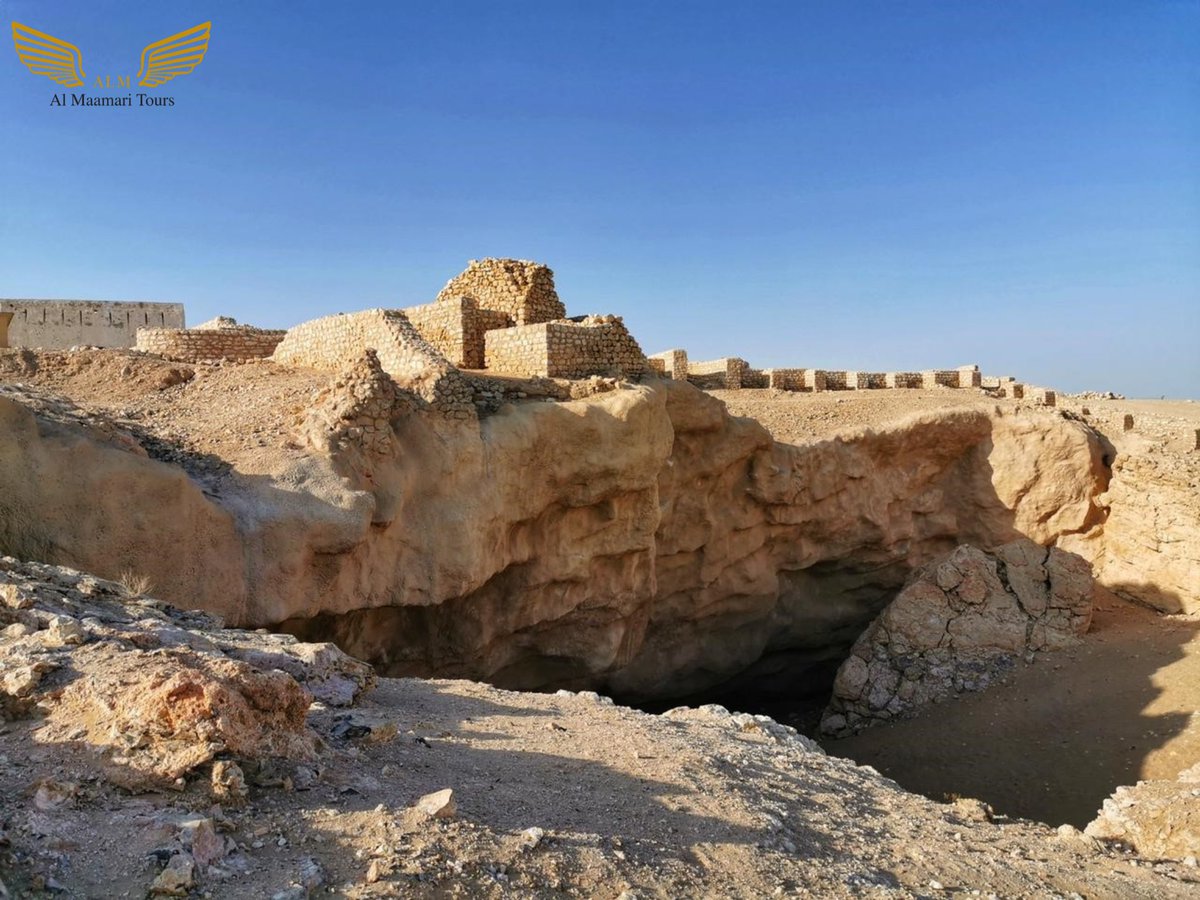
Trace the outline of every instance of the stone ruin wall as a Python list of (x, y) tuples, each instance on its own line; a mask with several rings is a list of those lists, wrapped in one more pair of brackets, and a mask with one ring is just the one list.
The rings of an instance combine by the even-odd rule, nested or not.
[(847, 375), (846, 371), (832, 370), (824, 370), (826, 387), (827, 390), (848, 390)]
[(694, 385), (703, 389), (739, 389), (743, 387), (743, 377), (750, 367), (746, 361), (739, 358), (731, 357), (713, 360), (688, 363), (688, 381)]
[(475, 300), (481, 309), (504, 313), (510, 318), (513, 325), (527, 325), (560, 320), (566, 318), (566, 310), (555, 289), (552, 270), (542, 264), (525, 260), (488, 258), (483, 260), (471, 260), (466, 270), (448, 282), (437, 297), (438, 301), (461, 296)]
[(458, 370), (419, 334), (405, 315), (399, 310), (371, 309), (349, 314), (338, 314), (307, 322), (288, 330), (271, 357), (278, 364), (336, 372), (343, 371), (370, 350), (375, 351), (380, 367), (403, 387), (410, 388), (449, 418), (470, 418), (475, 414), (471, 386)]
[(894, 389), (917, 389), (922, 387), (923, 383), (923, 378), (920, 372), (891, 372), (885, 374), (885, 380), (884, 387)]
[(423, 338), (434, 347), (454, 365), (469, 369), (483, 369), (485, 365), (485, 331), (511, 327), (513, 323), (508, 314), (500, 311), (480, 308), (478, 301), (468, 296), (446, 296), (438, 299), (434, 303), (407, 308), (402, 311)]
[(809, 380), (808, 375), (812, 370), (792, 368), (768, 368), (763, 371), (768, 380), (768, 387), (779, 390), (798, 391), (813, 390), (812, 385)]
[(652, 369), (636, 341), (629, 333), (619, 316), (588, 316), (578, 320), (562, 320), (488, 331), (485, 335), (485, 364), (488, 371), (515, 375), (560, 378), (582, 378), (594, 375), (611, 375), (635, 377)]
[(650, 370), (669, 377), (673, 368), (687, 367), (687, 380), (703, 390), (761, 387), (790, 391), (815, 392), (828, 390), (909, 389), (946, 387), (951, 388), (984, 388), (998, 391), (1000, 396), (1018, 399), (1028, 398), (1039, 405), (1056, 406), (1056, 392), (1045, 388), (1033, 388), (1015, 381), (1012, 376), (983, 378), (977, 365), (962, 366), (957, 368), (919, 372), (867, 372), (856, 370), (825, 370), (802, 368), (778, 368), (754, 369), (744, 360), (734, 357), (705, 361), (688, 361), (686, 351), (671, 350), (649, 356)]
[(963, 366), (950, 370), (926, 370), (922, 372), (922, 386), (926, 388), (932, 388), (940, 386), (959, 388), (982, 387), (982, 376), (977, 366)]
[(167, 358), (189, 362), (209, 362), (224, 361), (243, 362), (270, 357), (287, 332), (280, 330), (265, 330), (243, 325), (224, 325), (213, 328), (200, 327), (193, 329), (143, 328), (137, 330), (135, 349)]
[(687, 380), (689, 371), (689, 365), (686, 351), (679, 349), (672, 349), (647, 357), (649, 368), (659, 374), (674, 380)]
[(868, 372), (853, 370), (847, 370), (844, 374), (844, 380), (847, 389), (858, 390), (881, 389), (886, 387), (886, 373), (878, 372)]
[(142, 327), (182, 328), (186, 324), (183, 304), (148, 302), (69, 301), (26, 299), (0, 299), (0, 346), (40, 348), (49, 350), (83, 346), (110, 348), (134, 347), (136, 330)]

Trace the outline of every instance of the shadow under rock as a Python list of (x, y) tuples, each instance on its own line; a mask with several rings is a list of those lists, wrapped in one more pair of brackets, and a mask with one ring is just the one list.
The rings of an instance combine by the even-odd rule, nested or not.
[(873, 766), (905, 787), (940, 801), (964, 795), (984, 800), (1002, 813), (1050, 823), (1085, 826), (1116, 787), (1150, 777), (1168, 777), (1200, 760), (1200, 728), (1193, 711), (1200, 708), (1200, 651), (1188, 647), (1196, 643), (1200, 623), (1168, 618), (1099, 590), (1093, 628), (1077, 648), (1043, 655), (989, 690), (927, 707), (914, 718), (871, 728), (847, 739), (821, 741), (827, 752)]

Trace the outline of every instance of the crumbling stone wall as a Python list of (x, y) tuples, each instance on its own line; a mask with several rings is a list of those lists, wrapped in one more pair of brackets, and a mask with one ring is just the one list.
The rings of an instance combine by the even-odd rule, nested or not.
[(437, 300), (461, 296), (475, 300), (480, 309), (503, 313), (516, 325), (524, 325), (549, 322), (565, 318), (566, 311), (555, 290), (552, 271), (545, 265), (525, 260), (487, 258), (482, 260), (471, 260), (466, 270), (448, 282), (439, 294)]
[(518, 375), (567, 378), (581, 378), (594, 375), (640, 376), (651, 369), (636, 341), (629, 333), (619, 316), (588, 316), (577, 320), (562, 320), (488, 331), (485, 335), (485, 361), (487, 370)]
[(271, 358), (281, 365), (301, 366), (327, 371), (342, 371), (347, 364), (360, 358), (366, 349), (375, 350), (381, 367), (402, 387), (410, 388), (449, 418), (469, 418), (475, 416), (470, 385), (453, 365), (419, 334), (405, 315), (400, 310), (371, 309), (349, 314), (338, 314), (307, 322), (288, 330)]
[(184, 305), (173, 303), (87, 301), (59, 301), (28, 299), (0, 299), (0, 313), (11, 313), (11, 319), (7, 331), (7, 343), (13, 347), (34, 347), (46, 349), (65, 349), (74, 346), (92, 346), (110, 348), (134, 346), (137, 329), (143, 327), (184, 328)]
[(879, 389), (886, 387), (886, 374), (853, 370), (848, 370), (841, 374), (845, 388), (852, 390)]
[(677, 349), (671, 349), (648, 357), (648, 364), (657, 372), (675, 380), (687, 380), (689, 369), (687, 354), (685, 350)]
[(454, 365), (470, 369), (482, 369), (485, 365), (485, 331), (510, 327), (513, 323), (508, 314), (498, 311), (481, 309), (475, 299), (465, 296), (445, 296), (430, 304), (407, 308), (403, 311), (420, 335), (440, 352)]
[(971, 365), (949, 370), (926, 370), (922, 372), (922, 386), (926, 388), (932, 388), (940, 385), (953, 388), (981, 387), (981, 374), (977, 366)]
[(765, 388), (769, 387), (769, 377), (764, 370), (754, 368), (747, 366), (741, 377), (741, 386), (744, 388)]
[(922, 374), (918, 372), (890, 372), (885, 374), (884, 388), (905, 388), (910, 389), (922, 387), (923, 379)]
[(688, 362), (688, 381), (697, 387), (712, 389), (739, 389), (743, 387), (743, 379), (750, 366), (745, 360), (733, 357), (708, 361)]
[(794, 391), (801, 391), (806, 390), (805, 369), (787, 368), (769, 368), (763, 370), (768, 380), (768, 387), (776, 389)]
[(244, 361), (269, 357), (287, 332), (281, 330), (266, 330), (244, 325), (238, 325), (234, 319), (219, 317), (194, 329), (138, 328), (135, 345), (136, 349), (171, 359), (189, 362)]
[(1036, 387), (1026, 390), (1026, 396), (1036, 404), (1049, 407), (1056, 407), (1056, 392), (1052, 389)]
[(847, 379), (847, 372), (843, 370), (825, 370), (825, 381), (827, 390), (844, 390), (848, 388)]
[(318, 394), (299, 425), (298, 434), (305, 444), (327, 453), (354, 447), (367, 454), (384, 457), (392, 452), (392, 422), (415, 409), (418, 401), (415, 395), (399, 388), (383, 369), (374, 350), (367, 348), (359, 359), (349, 364), (332, 383)]

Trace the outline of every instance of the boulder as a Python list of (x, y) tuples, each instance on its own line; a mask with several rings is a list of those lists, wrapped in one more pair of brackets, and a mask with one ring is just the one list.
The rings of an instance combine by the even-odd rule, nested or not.
[(835, 678), (831, 701), (822, 722), (822, 732), (839, 737), (876, 723), (902, 716), (927, 704), (964, 691), (980, 691), (1031, 652), (1057, 650), (1075, 644), (1091, 622), (1093, 582), (1088, 563), (1079, 556), (1021, 538), (988, 552), (963, 544), (946, 557), (918, 570), (882, 614), (860, 635)]
[(1183, 860), (1200, 856), (1200, 763), (1182, 772), (1175, 781), (1163, 780), (1141, 781), (1135, 786), (1120, 786), (1104, 803), (1096, 818), (1084, 829), (1087, 835), (1097, 839), (1118, 842), (1132, 848), (1143, 858)]

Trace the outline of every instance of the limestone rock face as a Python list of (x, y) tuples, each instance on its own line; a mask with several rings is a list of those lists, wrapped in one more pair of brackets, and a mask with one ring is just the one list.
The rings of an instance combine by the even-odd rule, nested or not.
[(1085, 834), (1099, 839), (1118, 841), (1135, 849), (1139, 855), (1149, 859), (1181, 859), (1200, 856), (1200, 763), (1181, 773), (1176, 781), (1143, 781), (1134, 786), (1119, 786), (1112, 796), (1105, 800), (1097, 818), (1088, 825)]
[(1029, 651), (1057, 650), (1076, 643), (1091, 622), (1093, 582), (1089, 564), (1078, 555), (1040, 546), (1025, 538), (998, 547), (990, 554), (968, 545), (959, 546), (950, 555), (918, 571), (885, 611), (862, 633), (836, 676), (831, 701), (822, 722), (823, 733), (841, 736), (905, 714), (924, 705), (962, 691), (980, 691)]
[(1098, 580), (1111, 590), (1170, 613), (1200, 613), (1200, 460), (1170, 456), (1135, 434), (1117, 438), (1110, 485), (1097, 501), (1108, 510), (1103, 528), (1086, 536), (1072, 537), (1068, 547), (1093, 561)]
[(945, 411), (804, 446), (778, 445), (757, 422), (728, 416), (723, 403), (682, 382), (652, 380), (565, 402), (521, 402), (482, 418), (450, 419), (426, 408), (390, 420), (392, 453), (364, 453), (332, 442), (327, 450), (280, 454), (269, 474), (229, 475), (212, 490), (175, 469), (46, 421), (27, 408), (0, 397), (0, 481), (0, 550), (116, 576), (127, 569), (149, 576), (163, 598), (200, 606), (244, 627), (280, 625), (307, 639), (332, 642), (392, 675), (415, 674), (478, 678), (515, 688), (593, 688), (633, 699), (684, 696), (743, 678), (787, 692), (803, 688), (813, 668), (839, 659), (914, 570), (965, 542), (987, 550), (1025, 535), (1042, 546), (1094, 527), (1103, 515), (1094, 500), (1107, 484), (1102, 445), (1090, 427), (1052, 412)]

